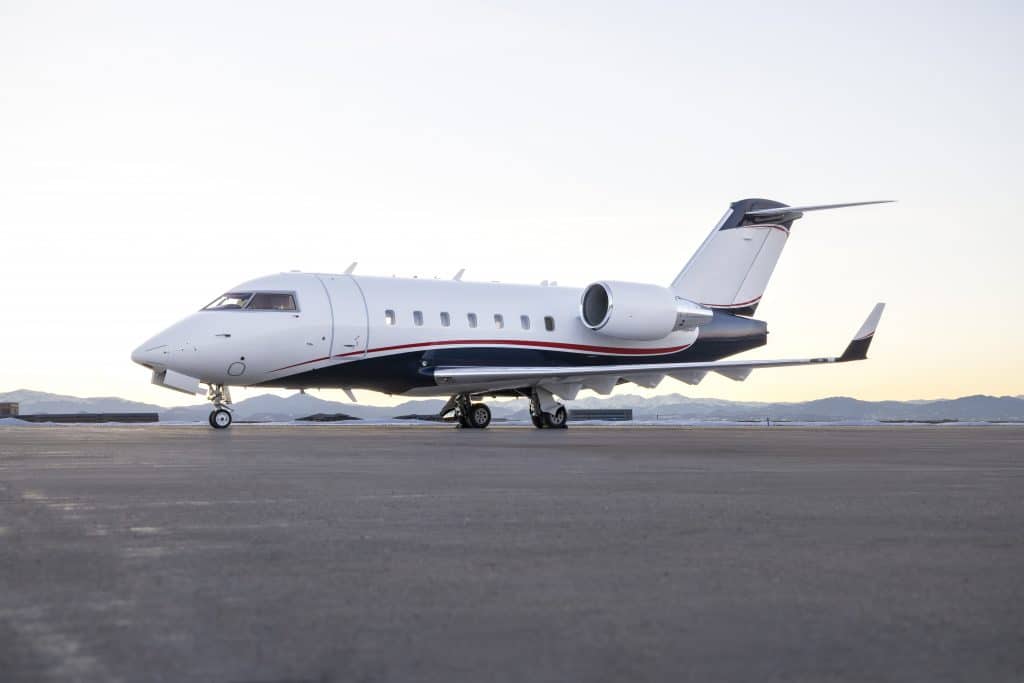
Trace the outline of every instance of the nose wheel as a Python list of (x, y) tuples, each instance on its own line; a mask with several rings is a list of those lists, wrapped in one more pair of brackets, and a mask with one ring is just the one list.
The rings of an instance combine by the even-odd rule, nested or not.
[(230, 426), (232, 422), (232, 416), (230, 412), (223, 408), (219, 408), (212, 411), (209, 416), (209, 422), (210, 426), (216, 429), (224, 429)]
[(208, 421), (211, 427), (215, 429), (227, 429), (232, 423), (233, 418), (229, 407), (231, 400), (230, 394), (226, 385), (214, 385), (210, 384), (207, 399), (211, 401), (214, 407), (209, 416)]

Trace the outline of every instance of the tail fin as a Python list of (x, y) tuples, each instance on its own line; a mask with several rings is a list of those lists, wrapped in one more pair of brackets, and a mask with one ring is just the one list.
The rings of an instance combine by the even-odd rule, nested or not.
[(808, 211), (883, 203), (891, 200), (824, 205), (793, 207), (772, 200), (752, 198), (734, 202), (718, 224), (670, 286), (679, 296), (711, 308), (724, 310), (744, 315), (752, 315), (755, 311), (789, 235), (792, 223)]

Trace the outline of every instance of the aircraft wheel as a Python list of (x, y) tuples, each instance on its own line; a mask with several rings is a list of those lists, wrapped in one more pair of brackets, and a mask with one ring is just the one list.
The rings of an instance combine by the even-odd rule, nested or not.
[(559, 429), (567, 427), (567, 412), (564, 406), (560, 406), (552, 413), (544, 413), (543, 418), (546, 427)]
[(530, 414), (530, 419), (533, 425), (537, 428), (545, 428), (545, 422), (543, 414), (536, 414), (532, 412)]
[(471, 405), (467, 417), (467, 422), (470, 427), (477, 428), (486, 428), (489, 424), (491, 420), (491, 410), (483, 403), (476, 403)]
[(209, 424), (216, 429), (224, 429), (230, 426), (232, 422), (232, 417), (230, 412), (224, 409), (216, 409), (209, 414)]

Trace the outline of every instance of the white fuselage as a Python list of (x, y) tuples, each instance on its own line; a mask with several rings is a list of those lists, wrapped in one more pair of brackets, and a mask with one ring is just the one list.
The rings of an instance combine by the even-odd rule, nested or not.
[[(297, 310), (199, 310), (136, 348), (132, 359), (157, 371), (168, 370), (211, 384), (284, 386), (293, 388), (324, 387), (365, 388), (417, 395), (446, 395), (460, 388), (418, 381), (415, 387), (382, 375), (412, 372), (397, 360), (408, 361), (410, 352), (439, 351), (476, 354), (551, 352), (574, 354), (599, 362), (595, 355), (632, 361), (677, 353), (693, 344), (698, 332), (677, 330), (654, 342), (617, 339), (587, 328), (580, 319), (580, 289), (565, 287), (302, 273), (284, 273), (244, 282), (230, 292), (293, 292)], [(356, 362), (362, 370), (354, 372)]]

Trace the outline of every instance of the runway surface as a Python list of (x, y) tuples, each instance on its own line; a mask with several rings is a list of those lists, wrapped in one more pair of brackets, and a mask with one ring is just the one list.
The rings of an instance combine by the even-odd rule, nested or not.
[(1024, 681), (1024, 429), (1015, 427), (655, 429), (604, 428), (458, 430), (440, 427), (270, 427), (239, 425), (224, 433), (197, 427), (0, 427), (0, 680), (21, 681), (649, 681)]

